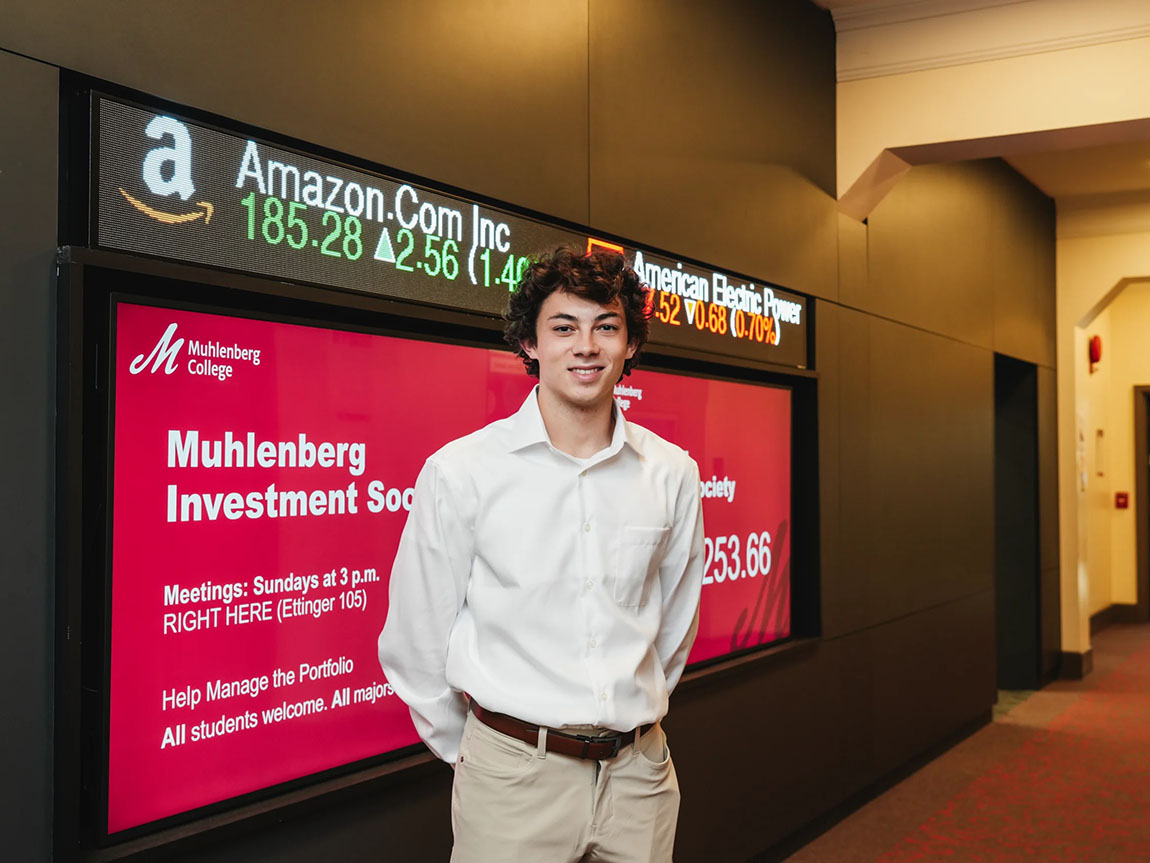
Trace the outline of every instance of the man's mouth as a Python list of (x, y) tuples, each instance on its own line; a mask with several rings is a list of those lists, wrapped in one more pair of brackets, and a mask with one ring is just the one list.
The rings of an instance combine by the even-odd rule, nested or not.
[(604, 367), (573, 367), (569, 370), (580, 377), (589, 378), (593, 377), (602, 371)]

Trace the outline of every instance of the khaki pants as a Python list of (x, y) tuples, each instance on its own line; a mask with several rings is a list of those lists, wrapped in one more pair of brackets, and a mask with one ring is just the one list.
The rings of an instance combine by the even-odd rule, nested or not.
[(591, 761), (557, 754), (507, 736), (490, 728), (468, 713), (454, 780), (451, 817), (455, 843), (451, 863), (670, 863), (680, 800), (677, 780), (661, 725), (656, 725), (635, 744), (626, 745), (613, 760)]

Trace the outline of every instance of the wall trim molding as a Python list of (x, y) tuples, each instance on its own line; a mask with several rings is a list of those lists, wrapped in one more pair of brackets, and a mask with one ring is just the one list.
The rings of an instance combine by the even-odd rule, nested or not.
[(966, 12), (985, 8), (1018, 4), (1030, 0), (890, 0), (884, 3), (872, 3), (862, 6), (848, 6), (831, 10), (837, 32), (844, 32)]
[(840, 66), (837, 72), (837, 81), (844, 82), (896, 75), (936, 69), (1068, 50), (1142, 38), (1150, 36), (1150, 25), (1141, 25), (1134, 27), (1125, 27), (1028, 42), (1016, 42), (1011, 44), (922, 57), (889, 63), (879, 63), (844, 67)]
[(1092, 647), (1083, 653), (1069, 652), (1062, 651), (1059, 674), (1059, 678), (1066, 680), (1081, 680), (1091, 673), (1093, 666), (1093, 658)]
[(1139, 606), (1134, 604), (1115, 603), (1091, 615), (1090, 620), (1090, 633), (1092, 637), (1099, 632), (1113, 624), (1141, 622), (1144, 618), (1141, 616)]

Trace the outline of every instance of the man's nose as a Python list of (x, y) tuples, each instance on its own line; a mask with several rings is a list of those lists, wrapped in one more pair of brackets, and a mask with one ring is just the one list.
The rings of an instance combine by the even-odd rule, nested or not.
[(593, 354), (598, 352), (598, 345), (595, 340), (592, 332), (581, 330), (576, 337), (575, 352), (581, 355)]

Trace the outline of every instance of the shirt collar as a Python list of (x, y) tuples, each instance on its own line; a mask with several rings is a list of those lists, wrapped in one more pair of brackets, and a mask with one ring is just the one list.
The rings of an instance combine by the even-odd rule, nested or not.
[[(513, 416), (507, 443), (507, 451), (512, 452), (540, 443), (551, 445), (538, 404), (538, 384), (531, 391), (520, 408)], [(620, 451), (625, 443), (641, 455), (638, 436), (633, 426), (626, 421), (623, 410), (616, 399), (613, 403), (615, 424), (610, 444), (602, 453), (604, 458), (611, 457)]]

